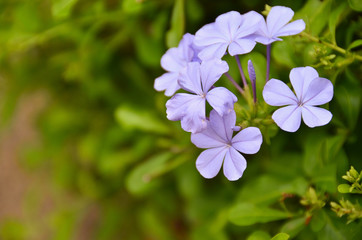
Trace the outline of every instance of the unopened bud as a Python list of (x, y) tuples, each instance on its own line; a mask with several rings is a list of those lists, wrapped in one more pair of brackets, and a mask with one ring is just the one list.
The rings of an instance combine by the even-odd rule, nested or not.
[(251, 60), (248, 60), (248, 72), (251, 83), (252, 84), (253, 96), (254, 103), (256, 103), (256, 76), (254, 67)]
[(353, 166), (352, 165), (350, 171), (349, 171), (351, 176), (356, 179), (360, 176), (359, 175), (357, 171), (355, 170)]

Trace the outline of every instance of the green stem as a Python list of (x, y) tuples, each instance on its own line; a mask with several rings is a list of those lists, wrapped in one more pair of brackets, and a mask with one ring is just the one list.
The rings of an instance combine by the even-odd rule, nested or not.
[(362, 56), (354, 53), (350, 53), (350, 52), (336, 45), (322, 40), (309, 34), (305, 32), (302, 32), (300, 35), (314, 42), (322, 44), (338, 52), (347, 56), (350, 56), (352, 60), (356, 59), (360, 61), (362, 61)]

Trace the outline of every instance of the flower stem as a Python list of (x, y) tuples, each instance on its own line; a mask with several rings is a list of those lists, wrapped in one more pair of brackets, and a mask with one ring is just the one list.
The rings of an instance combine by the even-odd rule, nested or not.
[(244, 91), (236, 82), (230, 75), (227, 71), (226, 73), (223, 74), (231, 81), (231, 82), (243, 96), (244, 92)]
[(253, 98), (253, 100), (255, 105), (257, 101), (256, 90), (256, 83), (254, 80), (252, 83)]
[(351, 54), (352, 56), (353, 59), (358, 59), (356, 60), (362, 61), (362, 56), (357, 54), (353, 53), (352, 54), (350, 52), (336, 45), (322, 40), (309, 34), (305, 32), (301, 32), (300, 34), (301, 36), (306, 38), (310, 40), (311, 41), (322, 44), (340, 53), (345, 55), (349, 55)]
[(247, 85), (246, 80), (246, 78), (241, 65), (240, 60), (238, 55), (235, 55), (235, 58), (237, 62), (239, 70), (244, 86), (245, 87)]
[(267, 56), (267, 62), (266, 77), (266, 81), (267, 83), (269, 79), (270, 69), (270, 60), (271, 48), (271, 44), (268, 44), (267, 47), (267, 54), (266, 52)]

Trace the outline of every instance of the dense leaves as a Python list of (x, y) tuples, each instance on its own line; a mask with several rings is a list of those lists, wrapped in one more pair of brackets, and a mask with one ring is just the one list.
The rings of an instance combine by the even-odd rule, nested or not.
[[(260, 128), (264, 136), (263, 143), (258, 154), (248, 156), (247, 167), (241, 179), (230, 183), (222, 175), (207, 181), (197, 172), (195, 163), (200, 151), (190, 141), (190, 134), (183, 131), (179, 125), (166, 119), (166, 97), (153, 89), (154, 79), (164, 74), (159, 61), (167, 48), (176, 46), (185, 32), (193, 33), (223, 13), (234, 10), (244, 13), (250, 10), (263, 12), (265, 1), (145, 0), (117, 0), (97, 1), (75, 0), (33, 1), (20, 0), (0, 2), (0, 65), (1, 127), (2, 133), (13, 124), (14, 114), (23, 105), (30, 110), (42, 105), (36, 116), (37, 137), (19, 152), (19, 163), (29, 175), (42, 177), (39, 192), (31, 189), (23, 201), (24, 216), (0, 216), (0, 239), (209, 239), (361, 239), (362, 222), (357, 211), (349, 215), (345, 210), (362, 204), (356, 185), (351, 191), (351, 186), (361, 180), (347, 182), (342, 178), (353, 164), (357, 172), (361, 173), (361, 95), (362, 27), (361, 4), (358, 0), (338, 1), (334, 0), (282, 1), (268, 1), (271, 6), (285, 4), (295, 11), (294, 19), (303, 19), (307, 27), (303, 33), (273, 44), (270, 77), (288, 83), (290, 68), (312, 66), (318, 71), (320, 77), (330, 79), (334, 86), (335, 96), (325, 107), (334, 115), (329, 125), (310, 129), (302, 124), (297, 133), (292, 134), (277, 130), (271, 118), (270, 108), (262, 103), (262, 92), (265, 82), (265, 46), (258, 44), (252, 53), (241, 56), (241, 64), (246, 70), (248, 59), (252, 60), (255, 69), (257, 96), (260, 103), (256, 113), (251, 103), (240, 101), (235, 107), (238, 122), (243, 119), (242, 127), (253, 126)], [(215, 87), (225, 86), (236, 94), (236, 90), (222, 77)], [(45, 188), (50, 188), (51, 204), (44, 206)], [(224, 57), (232, 69), (238, 69), (231, 57)], [(27, 101), (34, 95), (39, 97), (40, 101)], [(232, 70), (229, 75), (238, 76)]]

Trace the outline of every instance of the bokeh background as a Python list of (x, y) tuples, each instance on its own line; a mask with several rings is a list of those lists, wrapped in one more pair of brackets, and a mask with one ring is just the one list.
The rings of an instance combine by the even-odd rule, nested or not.
[[(288, 233), (292, 239), (362, 239), (362, 222), (357, 219), (348, 224), (346, 215), (341, 218), (331, 210), (330, 202), (348, 198), (352, 204), (362, 203), (359, 195), (337, 192), (338, 184), (347, 183), (342, 177), (352, 164), (358, 171), (362, 171), (361, 107), (362, 60), (362, 3), (358, 0), (289, 0), (254, 1), (160, 0), (1, 0), (0, 8), (0, 240), (23, 240), (54, 239), (58, 240), (159, 239), (268, 239), (280, 232)], [(160, 58), (168, 48), (176, 46), (185, 32), (194, 33), (205, 24), (213, 21), (220, 14), (233, 10), (243, 13), (252, 10), (263, 12), (266, 3), (272, 6), (281, 5), (290, 7), (296, 12), (295, 19), (303, 18), (307, 25), (306, 35), (290, 37), (272, 45), (271, 77), (288, 81), (289, 72), (293, 67), (314, 66), (321, 76), (332, 80), (336, 93), (330, 104), (326, 105), (335, 116), (328, 126), (312, 129), (303, 126), (296, 134), (285, 133), (275, 128), (265, 138), (259, 154), (247, 156), (248, 167), (240, 181), (230, 182), (220, 173), (214, 180), (203, 179), (195, 168), (195, 161), (201, 150), (190, 144), (190, 134), (181, 130), (179, 122), (167, 121), (165, 110), (166, 97), (153, 89), (154, 79), (165, 72), (160, 65)], [(252, 59), (255, 67), (260, 94), (265, 76), (265, 46), (258, 45), (252, 53), (241, 58), (244, 67), (248, 59)]]

